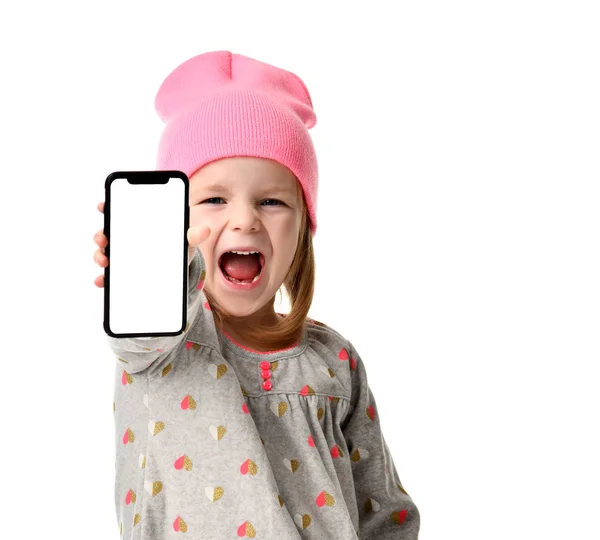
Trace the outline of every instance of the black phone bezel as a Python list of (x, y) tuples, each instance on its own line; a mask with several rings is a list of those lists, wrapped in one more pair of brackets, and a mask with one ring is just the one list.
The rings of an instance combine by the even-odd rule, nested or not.
[(106, 333), (113, 338), (144, 337), (177, 336), (183, 333), (187, 325), (188, 267), (188, 250), (187, 231), (189, 227), (189, 179), (184, 172), (177, 170), (153, 170), (149, 171), (116, 171), (109, 174), (106, 179), (105, 184), (104, 227), (104, 234), (109, 242), (104, 251), (110, 262), (110, 218), (111, 186), (114, 180), (125, 178), (132, 184), (166, 184), (170, 178), (180, 178), (184, 183), (184, 243), (182, 273), (183, 287), (182, 310), (182, 326), (180, 330), (169, 332), (147, 332), (117, 333), (112, 331), (110, 327), (110, 264), (104, 268), (104, 315), (103, 326)]

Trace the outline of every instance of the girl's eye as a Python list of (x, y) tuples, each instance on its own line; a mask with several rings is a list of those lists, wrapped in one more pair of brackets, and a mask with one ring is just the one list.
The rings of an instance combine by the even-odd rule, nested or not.
[[(207, 203), (210, 204), (218, 204), (210, 201), (213, 201), (224, 200), (220, 197), (213, 197), (203, 201), (201, 204)], [(263, 201), (263, 203), (268, 202), (273, 202), (276, 204), (274, 205), (279, 205), (283, 204), (280, 200), (274, 199), (267, 199)], [(271, 206), (274, 204), (267, 204), (267, 206)]]
[(214, 197), (212, 198), (207, 199), (202, 203), (209, 203), (210, 205), (210, 201), (220, 200), (224, 200), (220, 197)]

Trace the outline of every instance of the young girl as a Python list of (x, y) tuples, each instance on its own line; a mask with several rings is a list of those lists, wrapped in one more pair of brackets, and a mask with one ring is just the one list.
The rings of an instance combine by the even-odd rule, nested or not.
[[(420, 513), (402, 485), (380, 427), (378, 411), (360, 355), (349, 340), (331, 328), (307, 317), (312, 300), (315, 272), (312, 240), (317, 224), (317, 160), (308, 130), (317, 123), (309, 93), (301, 78), (290, 72), (226, 50), (197, 55), (176, 68), (162, 83), (155, 100), (156, 111), (166, 124), (159, 146), (157, 169), (182, 170), (190, 179), (188, 326), (180, 337), (133, 338), (107, 338), (117, 360), (114, 408), (116, 435), (115, 504), (122, 538), (147, 540), (183, 538), (224, 540), (233, 538), (343, 540), (386, 540), (417, 539)], [(290, 296), (291, 310), (287, 315), (274, 312), (274, 299), (282, 284)], [(102, 268), (109, 264), (104, 252), (106, 237), (99, 231), (95, 259)], [(103, 275), (95, 283), (103, 287)]]

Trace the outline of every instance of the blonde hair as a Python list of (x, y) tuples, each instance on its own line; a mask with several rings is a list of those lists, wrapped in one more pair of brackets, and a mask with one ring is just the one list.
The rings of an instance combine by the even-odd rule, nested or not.
[[(261, 350), (278, 350), (293, 346), (300, 340), (305, 330), (307, 322), (307, 316), (313, 299), (315, 279), (315, 262), (311, 229), (306, 205), (302, 189), (297, 181), (298, 196), (301, 203), (301, 220), (297, 248), (292, 262), (283, 283), (291, 305), (290, 313), (270, 327), (263, 327), (248, 323), (243, 333), (252, 343), (261, 343)], [(205, 294), (211, 308), (215, 322), (221, 331), (224, 331), (223, 324), (232, 316), (215, 299), (205, 288)], [(275, 300), (273, 296), (271, 303)], [(281, 293), (281, 288), (277, 291)]]

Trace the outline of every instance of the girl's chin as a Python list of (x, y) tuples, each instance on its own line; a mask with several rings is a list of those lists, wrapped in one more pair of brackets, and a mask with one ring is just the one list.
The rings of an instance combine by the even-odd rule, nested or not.
[[(209, 294), (213, 298), (234, 317), (246, 317), (252, 315), (259, 309), (264, 306), (264, 303), (259, 305), (257, 303), (262, 291), (255, 289), (251, 291), (242, 291), (231, 289), (225, 284), (221, 282), (215, 287), (215, 282), (205, 281), (203, 290)], [(221, 277), (219, 275), (217, 281), (220, 281)]]

